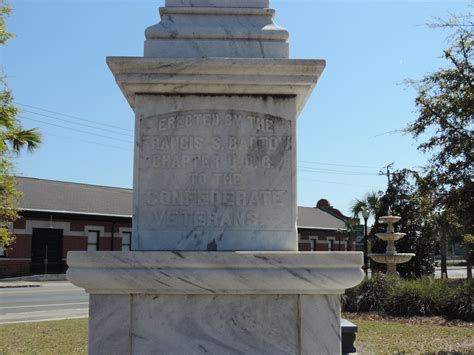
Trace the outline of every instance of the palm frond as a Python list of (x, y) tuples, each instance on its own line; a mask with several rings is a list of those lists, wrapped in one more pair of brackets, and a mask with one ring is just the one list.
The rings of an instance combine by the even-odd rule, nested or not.
[(6, 136), (5, 140), (11, 145), (12, 149), (15, 153), (19, 153), (25, 146), (30, 153), (37, 149), (40, 145), (42, 141), (42, 137), (37, 128), (33, 128), (27, 130), (17, 129), (13, 129), (9, 130)]

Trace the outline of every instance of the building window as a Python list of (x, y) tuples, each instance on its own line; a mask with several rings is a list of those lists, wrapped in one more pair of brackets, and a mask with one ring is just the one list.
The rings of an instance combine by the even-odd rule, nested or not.
[(131, 237), (132, 233), (127, 231), (128, 232), (122, 232), (122, 251), (130, 251), (131, 249)]
[(88, 238), (88, 246), (87, 250), (90, 251), (94, 251), (99, 250), (99, 243), (100, 235), (100, 231), (92, 230), (88, 230), (87, 234)]
[(316, 250), (317, 241), (316, 239), (312, 239), (310, 240), (311, 244), (311, 251), (316, 251), (317, 249)]
[(334, 251), (334, 240), (329, 240), (328, 243), (329, 241), (328, 246), (328, 251)]
[(6, 250), (3, 245), (0, 245), (0, 257), (6, 257)]

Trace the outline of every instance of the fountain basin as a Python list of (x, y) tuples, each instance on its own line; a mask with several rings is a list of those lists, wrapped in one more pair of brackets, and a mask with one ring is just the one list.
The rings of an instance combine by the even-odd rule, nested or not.
[(401, 239), (407, 234), (405, 233), (398, 233), (392, 232), (388, 232), (386, 233), (377, 233), (376, 236), (380, 239), (386, 241), (396, 241)]
[(382, 216), (378, 218), (382, 223), (393, 224), (394, 224), (401, 220), (401, 217), (399, 216)]
[(368, 254), (368, 256), (376, 262), (384, 264), (400, 264), (405, 263), (411, 260), (415, 255), (414, 253), (397, 253), (392, 255), (384, 254)]

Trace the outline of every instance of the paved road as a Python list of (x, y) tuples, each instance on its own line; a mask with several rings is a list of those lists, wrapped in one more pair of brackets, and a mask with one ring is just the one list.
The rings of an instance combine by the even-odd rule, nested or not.
[(4, 288), (0, 289), (0, 324), (26, 322), (31, 322), (58, 319), (78, 318), (87, 317), (88, 313), (88, 295), (81, 289), (74, 286), (68, 282), (59, 282), (38, 282), (42, 287), (14, 288)]
[[(457, 267), (448, 267), (448, 278), (453, 279), (466, 279), (467, 277), (467, 270), (465, 266), (461, 267), (455, 266)], [(441, 270), (438, 266), (436, 269), (435, 267), (435, 278), (439, 279), (440, 277), (441, 279)]]
[[(448, 267), (448, 278), (456, 279), (461, 278), (467, 278), (467, 269), (465, 266), (461, 267), (455, 266), (457, 267)], [(435, 272), (435, 278), (440, 278), (441, 276), (441, 269), (436, 267)]]

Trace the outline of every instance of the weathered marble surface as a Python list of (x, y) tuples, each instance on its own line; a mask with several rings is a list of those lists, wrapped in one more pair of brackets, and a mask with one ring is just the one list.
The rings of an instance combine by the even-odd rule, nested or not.
[(134, 184), (134, 234), (132, 250), (174, 250), (231, 251), (240, 250), (259, 251), (264, 250), (297, 251), (296, 212), (296, 110), (294, 97), (277, 97), (257, 96), (137, 95), (137, 119)]
[[(134, 199), (134, 247), (141, 249), (172, 249), (176, 251), (108, 252), (69, 252), (68, 257), (68, 277), (75, 285), (85, 288), (91, 295), (89, 350), (90, 354), (336, 354), (340, 352), (339, 294), (358, 283), (363, 278), (361, 253), (296, 253), (295, 146), (295, 123), (324, 68), (326, 62), (319, 60), (288, 60), (288, 32), (273, 23), (275, 12), (269, 8), (268, 0), (166, 0), (166, 6), (160, 9), (162, 21), (146, 30), (145, 58), (108, 57), (107, 62), (136, 116), (136, 141)], [(191, 190), (199, 191), (201, 187), (232, 193), (266, 189), (283, 192), (239, 207), (234, 196), (218, 206), (204, 203), (205, 197), (177, 203), (157, 195), (156, 190), (189, 189), (191, 175), (205, 175)], [(259, 213), (259, 218), (220, 224), (211, 217), (204, 223), (197, 217), (192, 224), (168, 216), (163, 228), (161, 214), (177, 209), (192, 213)], [(202, 164), (190, 165), (194, 158), (183, 158), (188, 151), (201, 156), (216, 156), (223, 161), (228, 154), (257, 163), (260, 168), (253, 170), (248, 163), (233, 168), (220, 163), (214, 166)], [(179, 252), (183, 249), (208, 250), (281, 249), (289, 252)], [(245, 140), (234, 153), (230, 142), (234, 137)], [(231, 173), (227, 180), (208, 180), (216, 174)], [(213, 116), (224, 116), (224, 123), (213, 125)], [(179, 159), (174, 168), (167, 165), (173, 157)], [(290, 145), (280, 144), (289, 136)], [(220, 181), (230, 181), (230, 185), (222, 186)], [(272, 138), (277, 144), (267, 145)], [(202, 120), (198, 126), (192, 120)]]
[[(135, 190), (135, 228), (133, 250), (297, 250), (296, 226), (295, 173), (295, 120), (324, 67), (324, 61), (255, 60), (247, 59), (178, 60), (118, 58), (109, 58), (108, 63), (122, 89), (136, 113)], [(182, 209), (184, 213), (194, 207), (194, 214), (206, 213), (206, 219), (213, 219), (216, 213), (220, 219), (218, 228), (210, 228), (215, 222), (202, 222), (198, 215), (191, 216), (193, 223), (181, 223), (181, 230), (158, 225), (164, 212), (167, 217), (166, 225), (184, 221), (183, 213), (177, 220), (171, 213), (179, 206), (156, 205), (156, 198), (152, 199), (154, 205), (147, 206), (139, 190), (149, 193), (165, 184), (175, 191), (190, 187), (196, 191), (225, 191), (227, 186), (212, 185), (212, 180), (208, 179), (203, 185), (206, 189), (188, 185), (193, 175), (204, 169), (202, 165), (189, 169), (152, 167), (153, 159), (164, 155), (148, 142), (165, 133), (178, 137), (199, 138), (202, 143), (192, 154), (218, 158), (223, 161), (235, 153), (229, 144), (231, 138), (241, 138), (247, 141), (259, 137), (266, 138), (287, 139), (287, 149), (278, 155), (278, 149), (259, 156), (256, 169), (243, 169), (226, 167), (224, 163), (209, 168), (205, 173), (229, 174), (242, 180), (229, 188), (243, 192), (272, 190), (279, 206), (258, 205), (246, 210), (234, 208), (233, 219), (240, 213), (245, 213), (238, 223), (247, 225), (245, 233), (236, 229), (221, 217), (233, 207), (217, 204), (196, 208), (195, 202)], [(204, 120), (199, 126), (185, 127), (176, 125), (169, 129), (146, 136), (148, 132), (155, 132), (166, 115), (179, 117), (190, 113), (199, 115), (210, 114), (246, 116), (242, 128), (229, 121), (233, 127), (206, 125)], [(250, 117), (264, 119), (266, 115), (276, 129), (264, 132), (256, 126), (252, 127)], [(265, 148), (254, 144), (254, 149), (246, 149), (243, 144), (237, 155), (241, 160), (263, 152)], [(266, 170), (261, 163), (267, 164), (270, 157), (275, 163), (278, 159), (284, 165), (275, 164)], [(189, 153), (174, 150), (173, 154), (181, 158)], [(219, 148), (212, 144), (217, 137), (223, 143)], [(260, 216), (255, 218), (257, 209)]]
[(183, 59), (142, 58), (136, 57), (107, 57), (107, 64), (114, 75), (118, 85), (132, 108), (136, 110), (136, 100), (137, 94), (171, 94), (218, 95), (259, 95), (274, 96), (287, 95), (294, 96), (296, 100), (296, 117), (300, 114), (305, 104), (315, 87), (326, 65), (324, 60), (253, 59), (231, 58)]
[(332, 294), (343, 293), (346, 288), (353, 287), (361, 281), (364, 275), (361, 269), (362, 262), (362, 253), (354, 252), (69, 252), (67, 278), (76, 285), (86, 289), (89, 293), (162, 294)]
[(301, 329), (301, 354), (339, 354), (341, 351), (341, 333), (340, 296), (328, 295), (300, 295)]
[(173, 0), (167, 1), (165, 7), (160, 8), (161, 22), (146, 29), (145, 34), (146, 38), (144, 52), (144, 57), (175, 58), (210, 58), (214, 57), (229, 58), (289, 58), (288, 31), (278, 26), (273, 21), (276, 12), (268, 7), (268, 1), (192, 0)]
[(68, 277), (75, 285), (85, 288), (91, 295), (89, 346), (89, 354), (117, 353), (122, 354), (304, 354), (339, 354), (341, 342), (339, 298), (344, 289), (354, 286), (363, 278), (361, 253), (348, 252), (69, 252), (68, 257)]
[(297, 296), (260, 296), (256, 295), (240, 296), (221, 296), (185, 295), (176, 296), (160, 295), (156, 296), (139, 295), (133, 297), (133, 319), (136, 326), (133, 330), (132, 344), (135, 351), (140, 354), (152, 353), (183, 354), (298, 354), (298, 349), (298, 313)]
[[(253, 354), (290, 355), (337, 354), (341, 352), (340, 330), (339, 295), (143, 295), (124, 296), (120, 295), (94, 295), (92, 299), (96, 307), (96, 315), (101, 322), (91, 323), (89, 354), (96, 354)], [(123, 307), (128, 318), (118, 319), (107, 311), (115, 307)]]
[(131, 316), (131, 296), (126, 294), (118, 295), (99, 295), (91, 294), (89, 304), (89, 355), (97, 355), (110, 354), (111, 346), (115, 347), (114, 348), (113, 354), (120, 355), (124, 355), (131, 354), (130, 332)]

